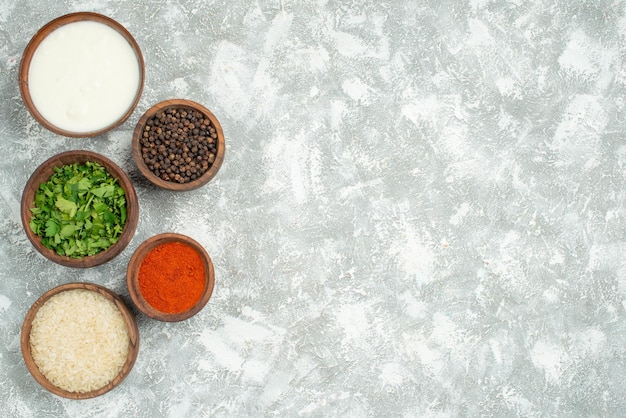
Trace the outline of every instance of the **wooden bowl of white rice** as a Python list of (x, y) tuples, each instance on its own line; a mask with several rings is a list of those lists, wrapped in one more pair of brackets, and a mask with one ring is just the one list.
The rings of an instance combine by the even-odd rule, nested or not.
[(32, 306), (26, 315), (21, 331), (21, 350), (26, 366), (36, 381), (53, 394), (72, 399), (84, 399), (96, 397), (109, 391), (121, 383), (131, 370), (136, 360), (139, 348), (139, 334), (135, 318), (121, 298), (111, 291), (99, 285), (88, 283), (70, 283), (53, 288), (40, 297)]

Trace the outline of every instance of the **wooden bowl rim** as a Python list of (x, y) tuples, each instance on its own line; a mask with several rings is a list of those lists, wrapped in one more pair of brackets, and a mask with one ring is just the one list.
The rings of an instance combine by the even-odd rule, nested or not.
[[(202, 310), (208, 302), (212, 295), (215, 284), (215, 276), (214, 267), (211, 258), (206, 250), (199, 242), (188, 236), (180, 233), (169, 232), (155, 235), (147, 239), (140, 244), (134, 252), (128, 264), (126, 279), (130, 297), (138, 310), (150, 318), (165, 322), (179, 322), (190, 318)], [(152, 307), (144, 298), (139, 287), (138, 278), (139, 268), (144, 258), (150, 251), (158, 246), (168, 242), (181, 242), (189, 245), (198, 251), (204, 263), (205, 267), (206, 287), (199, 301), (193, 307), (186, 311), (174, 314), (162, 312)]]
[[(110, 17), (95, 12), (75, 12), (60, 16), (50, 21), (40, 28), (31, 39), (24, 50), (18, 73), (20, 94), (27, 109), (34, 119), (47, 129), (57, 134), (68, 137), (85, 138), (97, 136), (116, 128), (128, 119), (135, 109), (142, 95), (145, 81), (145, 63), (141, 49), (133, 36), (122, 24)], [(140, 69), (138, 89), (134, 99), (127, 111), (117, 120), (98, 130), (85, 132), (73, 131), (60, 128), (53, 124), (43, 117), (34, 104), (30, 94), (28, 82), (30, 65), (35, 51), (44, 39), (51, 33), (62, 26), (81, 21), (93, 21), (107, 25), (115, 30), (126, 39), (135, 53)]]
[[(136, 319), (121, 297), (106, 287), (91, 282), (72, 282), (57, 286), (47, 291), (34, 302), (29, 309), (25, 317), (21, 330), (21, 350), (24, 361), (28, 370), (35, 380), (48, 391), (59, 396), (71, 399), (86, 399), (99, 396), (118, 386), (128, 375), (132, 369), (138, 356), (140, 336)], [(95, 292), (104, 296), (115, 304), (123, 318), (128, 330), (129, 342), (129, 349), (126, 361), (118, 375), (110, 382), (101, 388), (87, 392), (69, 392), (54, 385), (41, 373), (32, 356), (30, 348), (30, 334), (34, 318), (40, 308), (53, 296), (62, 292), (76, 289), (83, 289)]]
[[(205, 185), (215, 177), (222, 165), (225, 154), (225, 141), (222, 128), (216, 116), (206, 107), (194, 101), (186, 99), (169, 99), (158, 103), (154, 105), (145, 112), (139, 120), (133, 133), (132, 142), (133, 157), (140, 172), (152, 183), (157, 186), (168, 190), (177, 191), (187, 191), (195, 189)], [(152, 173), (143, 160), (141, 150), (140, 139), (147, 120), (158, 112), (173, 107), (197, 110), (210, 119), (216, 130), (217, 136), (217, 153), (214, 161), (210, 168), (199, 178), (187, 183), (182, 184), (163, 180)]]
[[(95, 152), (84, 150), (72, 150), (57, 154), (49, 158), (36, 168), (27, 182), (22, 195), (21, 204), (21, 219), (24, 230), (29, 240), (38, 252), (48, 259), (63, 266), (77, 268), (88, 268), (103, 264), (113, 259), (123, 251), (133, 238), (138, 224), (139, 214), (139, 205), (137, 196), (132, 182), (123, 169), (108, 158)], [(42, 181), (37, 180), (46, 173), (50, 172), (43, 181), (47, 181), (53, 173), (54, 167), (60, 167), (72, 163), (68, 161), (76, 161), (83, 162), (90, 161), (97, 162), (103, 165), (112, 177), (117, 178), (126, 195), (127, 219), (122, 232), (117, 242), (105, 250), (91, 256), (86, 256), (79, 259), (59, 255), (54, 251), (44, 247), (41, 243), (42, 238), (31, 231), (30, 224), (32, 214), (30, 210), (34, 201), (34, 196)]]

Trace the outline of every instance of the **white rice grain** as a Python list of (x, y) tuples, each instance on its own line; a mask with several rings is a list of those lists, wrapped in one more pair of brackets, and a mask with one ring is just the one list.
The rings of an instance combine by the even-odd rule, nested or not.
[(129, 340), (127, 327), (119, 310), (113, 302), (97, 292), (81, 289), (63, 291), (52, 297), (40, 307), (33, 321), (30, 336), (31, 354), (40, 371), (53, 385), (70, 392), (88, 392), (101, 388), (113, 380), (120, 372), (126, 360), (129, 348)]

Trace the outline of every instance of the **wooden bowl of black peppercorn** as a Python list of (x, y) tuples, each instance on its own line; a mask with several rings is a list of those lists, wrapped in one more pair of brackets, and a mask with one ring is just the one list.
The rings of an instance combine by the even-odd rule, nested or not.
[(214, 178), (221, 166), (224, 158), (225, 148), (223, 131), (219, 122), (212, 112), (198, 103), (184, 99), (172, 99), (158, 103), (145, 112), (138, 122), (134, 131), (132, 143), (133, 157), (141, 173), (156, 186), (175, 191), (184, 191), (196, 189), (204, 185)]

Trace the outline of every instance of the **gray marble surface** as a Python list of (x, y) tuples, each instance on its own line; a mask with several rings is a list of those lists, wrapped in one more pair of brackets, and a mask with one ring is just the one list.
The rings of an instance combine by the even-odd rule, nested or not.
[[(623, 416), (626, 406), (626, 98), (626, 4), (622, 1), (517, 0), (211, 1), (192, 0), (24, 1), (0, 0), (0, 155), (4, 156), (0, 169), (0, 415), (4, 417), (395, 416), (400, 417)], [(142, 346), (134, 369), (120, 387), (99, 398), (74, 402), (45, 392), (29, 374), (20, 355), (19, 330), (28, 307), (47, 289), (69, 281), (92, 281), (111, 288), (129, 300), (123, 276), (132, 251), (146, 238), (166, 230), (184, 233), (204, 244), (217, 268), (214, 297), (199, 315), (181, 324), (163, 324), (138, 315)], [(123, 23), (141, 45), (147, 66), (145, 90), (136, 112), (120, 128), (94, 139), (65, 139), (41, 128), (25, 110), (17, 85), (19, 61), (29, 39), (47, 21), (72, 11), (96, 11)], [(34, 251), (21, 228), (19, 204), (24, 184), (37, 165), (60, 151), (83, 148), (103, 153), (122, 166), (134, 180), (142, 209), (136, 235), (121, 256), (102, 266), (79, 271), (52, 264)], [(179, 194), (155, 189), (140, 176), (130, 152), (131, 133), (140, 115), (155, 102), (177, 97), (195, 100), (213, 110), (224, 128), (227, 146), (226, 160), (216, 179), (200, 190)]]

